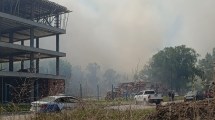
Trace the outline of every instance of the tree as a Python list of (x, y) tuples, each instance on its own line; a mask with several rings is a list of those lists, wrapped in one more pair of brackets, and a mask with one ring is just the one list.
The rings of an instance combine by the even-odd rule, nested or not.
[[(60, 75), (64, 76), (68, 78), (71, 78), (72, 66), (69, 62), (64, 60), (60, 60)], [(53, 61), (49, 61), (48, 65), (49, 63), (49, 73), (54, 74), (56, 73), (56, 67), (54, 59)]]
[(88, 94), (95, 95), (94, 93), (96, 93), (97, 84), (98, 85), (100, 80), (99, 79), (98, 74), (100, 71), (100, 65), (99, 65), (96, 63), (89, 63), (86, 68), (87, 72), (86, 76), (87, 80), (87, 85), (90, 91), (87, 92), (91, 92)]
[(85, 74), (81, 67), (82, 66), (73, 66), (72, 69), (72, 76), (71, 85), (69, 86), (70, 88), (69, 90), (71, 91), (68, 91), (74, 95), (79, 96), (80, 94), (80, 84), (83, 85), (82, 87), (86, 87), (83, 83), (85, 80), (84, 74)]
[(194, 49), (190, 48), (188, 48), (184, 45), (180, 45), (182, 46), (171, 47), (167, 47), (160, 51), (152, 57), (152, 58), (148, 65), (145, 65), (143, 69), (140, 72), (140, 78), (143, 77), (147, 77), (149, 80), (163, 83), (171, 89), (180, 90), (178, 89), (185, 88), (187, 83), (191, 82), (195, 76), (196, 75), (201, 76), (201, 70), (196, 67), (197, 57), (199, 56)]
[(119, 75), (117, 75), (117, 72), (115, 70), (111, 69), (107, 69), (103, 75), (105, 82), (104, 80), (105, 85), (110, 86), (113, 84), (115, 85), (116, 83), (117, 78), (118, 80)]
[(201, 68), (204, 73), (203, 77), (205, 81), (206, 82), (208, 83), (213, 80), (213, 66), (215, 55), (215, 49), (214, 47), (213, 52), (212, 54), (208, 53), (204, 56), (206, 57), (200, 60), (199, 61), (199, 66), (198, 64), (199, 68)]

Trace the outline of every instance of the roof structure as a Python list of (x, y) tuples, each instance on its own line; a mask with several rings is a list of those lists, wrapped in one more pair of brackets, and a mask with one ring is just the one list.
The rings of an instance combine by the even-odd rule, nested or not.
[(66, 32), (66, 28), (69, 14), (67, 13), (71, 12), (65, 7), (50, 1), (46, 0), (0, 0), (0, 27), (1, 41), (5, 42), (9, 42), (8, 37), (9, 39), (9, 33), (13, 31), (13, 41), (16, 42), (23, 40), (29, 40), (30, 38), (30, 28), (34, 28), (34, 38), (38, 37), (39, 38), (43, 37), (52, 36), (56, 34), (65, 34)]
[(57, 14), (62, 14), (70, 12), (66, 7), (60, 5), (50, 1), (46, 0), (0, 0), (1, 4), (3, 1), (4, 3), (5, 4), (0, 6), (0, 10), (1, 10), (6, 13), (11, 14), (22, 17), (23, 18), (28, 19), (32, 19), (32, 10), (33, 8), (33, 12), (34, 16), (33, 19), (37, 19), (43, 17), (49, 16), (53, 16)]

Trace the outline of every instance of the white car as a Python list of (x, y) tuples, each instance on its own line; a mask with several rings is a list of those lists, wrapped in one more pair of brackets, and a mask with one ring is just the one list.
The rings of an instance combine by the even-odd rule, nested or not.
[(69, 96), (61, 95), (59, 96), (49, 96), (41, 99), (37, 101), (32, 102), (31, 105), (30, 111), (33, 112), (56, 112), (67, 109), (74, 109), (78, 104), (80, 100), (72, 96)]
[(161, 94), (157, 94), (154, 90), (143, 90), (145, 91), (141, 91), (136, 95), (134, 97), (136, 104), (138, 104), (138, 102), (143, 102), (146, 103), (144, 102), (151, 103), (155, 103), (156, 105), (160, 104), (163, 100), (163, 96)]

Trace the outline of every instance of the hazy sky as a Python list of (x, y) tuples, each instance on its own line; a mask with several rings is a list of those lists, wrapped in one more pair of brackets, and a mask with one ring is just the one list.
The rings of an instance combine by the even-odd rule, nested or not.
[(51, 0), (69, 8), (68, 9), (73, 11), (70, 15), (67, 28), (67, 34), (61, 36), (61, 51), (67, 52), (67, 60), (71, 62), (74, 65), (80, 65), (84, 66), (90, 62), (96, 62), (106, 68), (113, 68), (125, 72), (131, 73), (136, 67), (139, 61), (141, 66), (146, 63), (153, 54), (167, 46), (175, 46), (184, 44), (195, 49), (200, 54), (204, 56), (206, 52), (210, 52), (215, 45), (215, 4), (215, 0)]

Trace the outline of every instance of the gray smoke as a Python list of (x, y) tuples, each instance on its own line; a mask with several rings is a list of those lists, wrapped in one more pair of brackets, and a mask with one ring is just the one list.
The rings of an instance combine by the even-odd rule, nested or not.
[[(153, 54), (167, 46), (174, 46), (184, 44), (197, 50), (197, 52), (204, 56), (206, 52), (210, 52), (215, 45), (214, 43), (215, 39), (214, 28), (215, 14), (215, 1), (211, 0), (204, 1), (196, 0), (152, 0), (59, 0), (51, 0), (65, 6), (69, 9), (73, 11), (70, 15), (67, 28), (67, 34), (62, 36), (61, 37), (61, 50), (67, 53), (67, 57), (66, 59), (75, 65), (80, 65), (86, 67), (88, 63), (95, 62), (107, 68), (112, 68), (118, 71), (130, 73), (136, 66), (139, 61), (141, 66), (145, 64)], [(48, 42), (44, 41), (45, 45), (49, 45)]]

